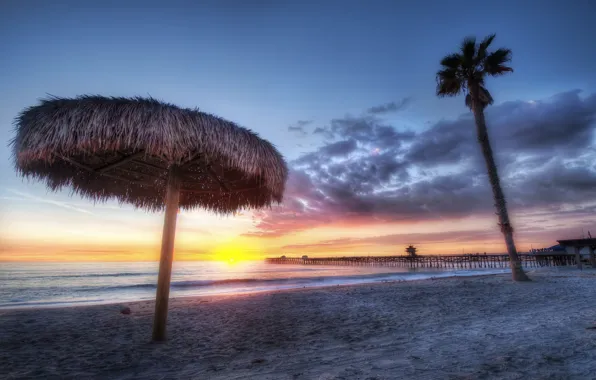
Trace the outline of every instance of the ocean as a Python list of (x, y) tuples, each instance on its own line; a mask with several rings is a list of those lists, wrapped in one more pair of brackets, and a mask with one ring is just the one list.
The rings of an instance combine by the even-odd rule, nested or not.
[[(116, 263), (0, 263), (0, 309), (12, 308), (69, 306), (91, 304), (123, 303), (140, 300), (149, 300), (155, 297), (158, 268), (158, 262), (120, 262)], [(425, 268), (355, 267), (325, 266), (278, 265), (255, 262), (226, 263), (222, 262), (174, 262), (170, 297), (243, 293), (298, 288), (381, 282), (386, 281), (415, 280), (454, 276), (466, 276), (483, 274), (506, 273), (510, 269), (432, 270)]]

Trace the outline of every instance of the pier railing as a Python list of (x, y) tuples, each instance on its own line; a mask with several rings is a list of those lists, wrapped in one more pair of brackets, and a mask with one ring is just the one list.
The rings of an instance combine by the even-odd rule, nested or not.
[[(425, 268), (442, 268), (465, 269), (488, 268), (509, 268), (509, 255), (429, 255), (423, 256), (419, 255), (414, 257), (408, 256), (364, 256), (309, 258), (289, 257), (269, 258), (265, 259), (266, 263), (274, 264), (317, 265), (360, 266), (379, 266)], [(522, 266), (527, 268), (536, 267), (577, 265), (575, 256), (567, 254), (519, 254)]]

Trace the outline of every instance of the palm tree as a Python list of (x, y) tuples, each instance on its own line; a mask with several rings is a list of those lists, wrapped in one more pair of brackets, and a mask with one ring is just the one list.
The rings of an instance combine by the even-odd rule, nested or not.
[(515, 245), (513, 235), (513, 229), (509, 219), (506, 204), (488, 135), (484, 113), (484, 109), (493, 103), (493, 98), (485, 86), (485, 77), (490, 76), (500, 76), (513, 71), (511, 67), (507, 66), (511, 59), (511, 49), (501, 48), (491, 52), (487, 51), (494, 39), (495, 33), (488, 36), (477, 45), (475, 37), (464, 38), (459, 52), (445, 56), (440, 62), (442, 67), (436, 74), (437, 82), (437, 93), (438, 97), (456, 96), (462, 93), (466, 94), (465, 101), (466, 106), (470, 108), (474, 115), (476, 127), (477, 137), (481, 147), (486, 165), (489, 179), (492, 189), (500, 227), (504, 236), (509, 256), (513, 279), (517, 281), (530, 281), (523, 269)]

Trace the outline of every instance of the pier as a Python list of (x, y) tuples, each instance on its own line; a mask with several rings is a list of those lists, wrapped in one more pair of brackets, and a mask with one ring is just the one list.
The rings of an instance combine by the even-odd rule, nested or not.
[[(316, 265), (359, 266), (372, 266), (418, 268), (474, 269), (493, 268), (509, 268), (509, 256), (505, 254), (501, 255), (487, 255), (473, 254), (471, 255), (442, 255), (390, 256), (363, 256), (310, 258), (306, 256), (300, 257), (290, 257), (266, 258), (265, 262), (271, 264)], [(561, 266), (578, 265), (576, 255), (555, 253), (557, 254), (519, 254), (522, 266), (526, 268), (535, 268), (549, 266)]]

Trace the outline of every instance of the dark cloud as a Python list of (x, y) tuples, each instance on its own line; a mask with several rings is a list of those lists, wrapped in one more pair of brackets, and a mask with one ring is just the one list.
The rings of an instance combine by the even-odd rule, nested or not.
[(298, 120), (297, 123), (298, 126), (302, 126), (302, 127), (312, 124), (313, 121), (311, 120)]
[(580, 97), (580, 91), (575, 90), (559, 94), (547, 100), (534, 103), (518, 102), (508, 102), (487, 113), (490, 122), (494, 124), (495, 138), (505, 142), (504, 149), (521, 149), (541, 152), (545, 150), (572, 151), (590, 146), (593, 142), (594, 123), (596, 115), (596, 93), (584, 99)]
[(386, 124), (383, 120), (371, 115), (355, 116), (346, 115), (342, 118), (332, 119), (329, 126), (316, 128), (312, 133), (321, 135), (332, 142), (338, 139), (352, 139), (364, 144), (372, 144), (380, 148), (398, 148), (402, 143), (410, 141), (417, 135), (411, 131), (400, 131), (390, 125)]
[[(533, 102), (507, 102), (487, 109), (486, 116), (491, 143), (500, 156), (502, 164), (507, 164), (519, 157), (568, 156), (593, 146), (594, 132), (594, 124), (596, 116), (596, 93), (582, 99), (578, 90), (559, 94), (543, 101)], [(407, 159), (414, 164), (433, 166), (439, 163), (448, 164), (464, 160), (468, 157), (480, 157), (473, 116), (466, 114), (456, 120), (440, 122), (418, 136), (407, 155)]]
[(319, 150), (320, 154), (330, 157), (345, 156), (353, 152), (357, 149), (357, 142), (353, 138), (349, 140), (344, 140), (329, 144), (324, 146)]
[(311, 124), (313, 120), (299, 120), (293, 125), (288, 126), (288, 131), (291, 132), (298, 134), (300, 136), (304, 136), (308, 135), (308, 133), (305, 129), (305, 127)]
[[(389, 221), (415, 221), (459, 218), (475, 214), (491, 215), (494, 211), (491, 191), (485, 172), (484, 162), (477, 142), (473, 118), (468, 113), (455, 120), (438, 122), (425, 131), (417, 133), (397, 129), (375, 116), (368, 114), (358, 117), (349, 116), (333, 119), (327, 127), (315, 129), (327, 139), (320, 148), (293, 161), (285, 202), (280, 208), (262, 215), (255, 234), (277, 236), (339, 220), (362, 219)], [(539, 102), (508, 102), (488, 108), (486, 118), (505, 193), (513, 213), (520, 210), (547, 209), (551, 216), (568, 209), (573, 204), (575, 215), (587, 215), (593, 209), (581, 205), (596, 204), (596, 148), (594, 142), (596, 111), (596, 93), (583, 98), (578, 91), (570, 91)]]
[[(563, 202), (574, 203), (591, 202), (596, 201), (596, 194), (594, 190), (596, 186), (596, 170), (592, 168), (565, 164), (565, 158), (550, 159), (545, 165), (537, 166), (533, 171), (526, 167), (523, 174), (508, 177), (508, 190), (513, 202), (519, 206), (531, 205), (536, 206), (546, 206)], [(596, 150), (592, 149), (592, 156), (596, 161)]]
[(394, 101), (377, 106), (374, 106), (368, 109), (367, 111), (369, 114), (378, 115), (396, 112), (400, 111), (407, 107), (411, 102), (412, 99), (409, 97), (407, 97), (397, 102)]
[(443, 121), (436, 124), (430, 129), (418, 135), (415, 142), (406, 153), (405, 159), (412, 164), (427, 167), (435, 166), (438, 164), (450, 164), (457, 163), (476, 154), (478, 150), (474, 140), (475, 126), (472, 116), (467, 115), (457, 120), (449, 122)]

